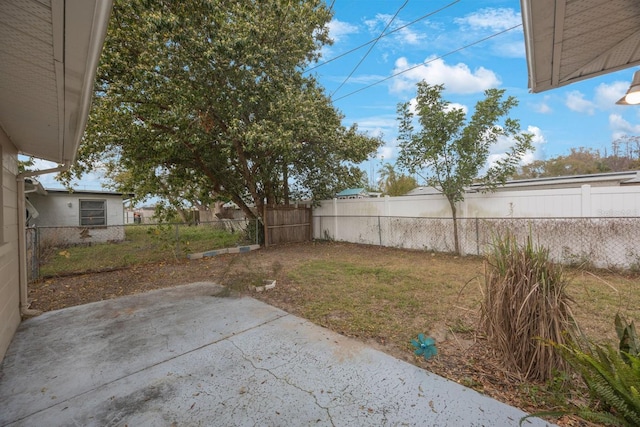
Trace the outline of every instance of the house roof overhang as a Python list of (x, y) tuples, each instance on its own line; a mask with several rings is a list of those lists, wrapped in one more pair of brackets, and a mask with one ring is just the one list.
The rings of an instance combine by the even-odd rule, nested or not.
[(109, 191), (95, 190), (79, 190), (57, 189), (50, 189), (50, 188), (46, 190), (47, 195), (56, 196), (80, 196), (78, 197), (87, 196), (102, 196), (125, 197), (132, 197), (136, 194), (132, 193), (126, 193)]
[(640, 1), (636, 0), (521, 0), (530, 90), (535, 93), (544, 91), (633, 66), (640, 65)]
[(113, 0), (9, 0), (0, 2), (0, 126), (20, 153), (67, 165), (74, 160), (86, 125), (92, 97), (94, 79), (105, 36)]

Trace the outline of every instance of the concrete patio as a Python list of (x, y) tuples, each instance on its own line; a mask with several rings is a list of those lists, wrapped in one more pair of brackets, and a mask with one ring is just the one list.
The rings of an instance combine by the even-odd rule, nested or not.
[[(517, 426), (523, 412), (302, 319), (251, 298), (228, 296), (226, 289), (210, 282), (187, 285), (50, 312), (22, 323), (0, 368), (0, 426), (196, 426), (368, 426), (372, 425), (477, 426)], [(549, 424), (539, 419), (528, 419), (523, 425), (544, 427)]]

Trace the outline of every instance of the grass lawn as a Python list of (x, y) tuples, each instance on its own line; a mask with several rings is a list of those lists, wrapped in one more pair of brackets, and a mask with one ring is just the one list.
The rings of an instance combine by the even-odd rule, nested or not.
[(169, 261), (184, 257), (189, 253), (200, 252), (208, 250), (229, 247), (234, 247), (241, 244), (246, 235), (241, 231), (233, 233), (220, 228), (205, 226), (192, 227), (183, 225), (140, 226), (136, 225), (125, 226), (125, 241), (119, 242), (94, 244), (89, 246), (74, 246), (66, 248), (43, 248), (44, 262), (40, 265), (40, 277), (83, 272), (106, 270), (162, 261)]
[[(510, 372), (503, 366), (478, 328), (480, 305), (483, 298), (484, 260), (480, 257), (460, 257), (452, 255), (337, 243), (318, 243), (315, 250), (306, 251), (306, 258), (293, 254), (285, 247), (272, 249), (280, 254), (274, 260), (269, 250), (257, 252), (244, 260), (228, 284), (237, 287), (254, 280), (258, 271), (265, 278), (278, 278), (279, 284), (274, 290), (258, 294), (258, 298), (345, 335), (358, 338), (398, 357), (530, 412), (571, 408), (571, 402), (587, 402), (587, 390), (569, 387), (564, 381), (567, 377), (563, 372), (544, 384), (524, 381), (517, 372)], [(618, 313), (629, 319), (640, 320), (640, 291), (638, 277), (604, 271), (593, 272), (566, 268), (565, 273), (570, 281), (568, 292), (575, 301), (571, 306), (578, 324), (587, 336), (595, 341), (617, 343), (613, 317)], [(427, 361), (414, 355), (410, 340), (420, 333), (434, 336), (440, 353), (435, 359)]]
[[(279, 299), (280, 292), (287, 292), (283, 302), (290, 304), (296, 312), (313, 321), (354, 336), (398, 338), (407, 343), (417, 332), (444, 333), (473, 330), (483, 295), (484, 269), (482, 257), (459, 257), (454, 255), (335, 243), (318, 243), (319, 254), (309, 255), (309, 259), (299, 260), (288, 268), (284, 259), (270, 261), (276, 266), (264, 265), (260, 258), (271, 251), (286, 250), (277, 248), (255, 253), (252, 259), (248, 258), (234, 279), (244, 283), (242, 278), (250, 275), (255, 282), (256, 271), (266, 278), (272, 278), (274, 270), (286, 285), (269, 294), (271, 299)], [(571, 281), (567, 291), (575, 301), (572, 307), (579, 325), (587, 335), (596, 340), (614, 340), (616, 336), (613, 321), (615, 313), (640, 320), (640, 284), (637, 276), (603, 271), (594, 272), (567, 268), (564, 273)]]

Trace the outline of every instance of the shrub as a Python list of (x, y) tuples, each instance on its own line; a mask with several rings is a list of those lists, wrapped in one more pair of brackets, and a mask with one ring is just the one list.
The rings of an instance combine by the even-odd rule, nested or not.
[(608, 344), (599, 345), (585, 339), (581, 340), (582, 345), (577, 341), (566, 344), (549, 343), (557, 349), (569, 366), (579, 373), (595, 401), (592, 407), (583, 407), (571, 412), (564, 411), (542, 412), (536, 413), (523, 418), (520, 424), (527, 418), (531, 416), (558, 416), (573, 413), (589, 421), (620, 426), (640, 426), (640, 356), (637, 351), (638, 338), (633, 322), (629, 323), (623, 320), (620, 316), (616, 315), (615, 322), (616, 330), (620, 339), (619, 350)]
[(566, 291), (567, 284), (560, 266), (550, 262), (548, 249), (533, 244), (529, 235), (525, 244), (521, 246), (513, 235), (508, 234), (501, 238), (494, 239), (493, 248), (485, 265), (485, 293), (481, 311), (481, 327), (486, 333), (491, 344), (502, 356), (507, 366), (523, 374), (527, 379), (545, 381), (553, 377), (554, 372), (566, 370), (566, 363), (557, 350), (552, 346), (546, 345), (547, 340), (563, 344), (574, 335), (575, 324), (569, 305), (571, 300)]
[(579, 373), (589, 389), (593, 397), (599, 401), (600, 412), (584, 409), (577, 411), (577, 414), (586, 419), (593, 421), (625, 426), (640, 426), (640, 357), (626, 353), (618, 351), (610, 345), (598, 345), (591, 343), (584, 350), (574, 344), (566, 345), (557, 344), (553, 347), (558, 349), (569, 365)]
[(624, 358), (626, 354), (638, 357), (640, 354), (640, 340), (635, 329), (635, 325), (633, 321), (630, 323), (624, 320), (617, 314), (615, 318), (615, 326), (619, 341), (619, 349)]

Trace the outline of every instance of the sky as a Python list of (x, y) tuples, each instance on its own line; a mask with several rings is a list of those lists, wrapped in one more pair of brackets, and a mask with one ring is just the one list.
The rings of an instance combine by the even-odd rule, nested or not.
[[(370, 160), (359, 166), (368, 173), (370, 182), (376, 182), (382, 164), (388, 162), (394, 164), (398, 154), (397, 141), (397, 105), (414, 99), (417, 81), (425, 80), (431, 84), (445, 84), (444, 99), (472, 114), (475, 104), (489, 88), (506, 89), (506, 96), (515, 96), (520, 104), (510, 112), (511, 117), (519, 119), (522, 129), (532, 133), (535, 151), (526, 155), (524, 162), (555, 157), (569, 152), (571, 148), (585, 147), (602, 150), (610, 147), (612, 141), (624, 135), (640, 133), (640, 107), (614, 105), (629, 87), (635, 69), (631, 68), (538, 94), (529, 93), (527, 67), (519, 0), (327, 0), (335, 14), (329, 25), (333, 45), (322, 48), (322, 57), (317, 66), (308, 68), (307, 73), (315, 75), (344, 116), (343, 123), (347, 126), (356, 123), (361, 131), (383, 138), (384, 144)], [(74, 185), (78, 189), (101, 189), (100, 175), (92, 174)], [(509, 148), (510, 142), (502, 139), (494, 148), (489, 161), (497, 158)], [(39, 178), (46, 188), (61, 187), (50, 174)], [(375, 42), (356, 49), (371, 40)]]
[[(537, 94), (529, 93), (524, 40), (519, 0), (429, 0), (336, 0), (333, 4), (334, 17), (330, 24), (330, 33), (335, 44), (323, 49), (323, 60), (330, 61), (310, 71), (316, 75), (345, 117), (344, 124), (357, 123), (360, 130), (382, 137), (384, 145), (373, 159), (363, 167), (369, 175), (376, 175), (383, 162), (395, 163), (397, 155), (397, 105), (415, 98), (417, 81), (425, 80), (431, 84), (445, 84), (443, 99), (472, 113), (476, 101), (484, 98), (484, 90), (491, 88), (506, 89), (505, 95), (517, 97), (520, 105), (509, 114), (520, 121), (521, 128), (533, 134), (536, 150), (525, 157), (525, 163), (537, 159), (546, 159), (569, 153), (571, 148), (585, 147), (602, 150), (610, 147), (612, 141), (626, 134), (640, 134), (640, 107), (618, 106), (614, 103), (624, 95), (636, 70), (632, 68)], [(496, 145), (490, 161), (505, 152), (511, 142), (504, 140)], [(352, 49), (379, 37), (383, 32), (392, 33), (371, 44), (331, 61)]]

